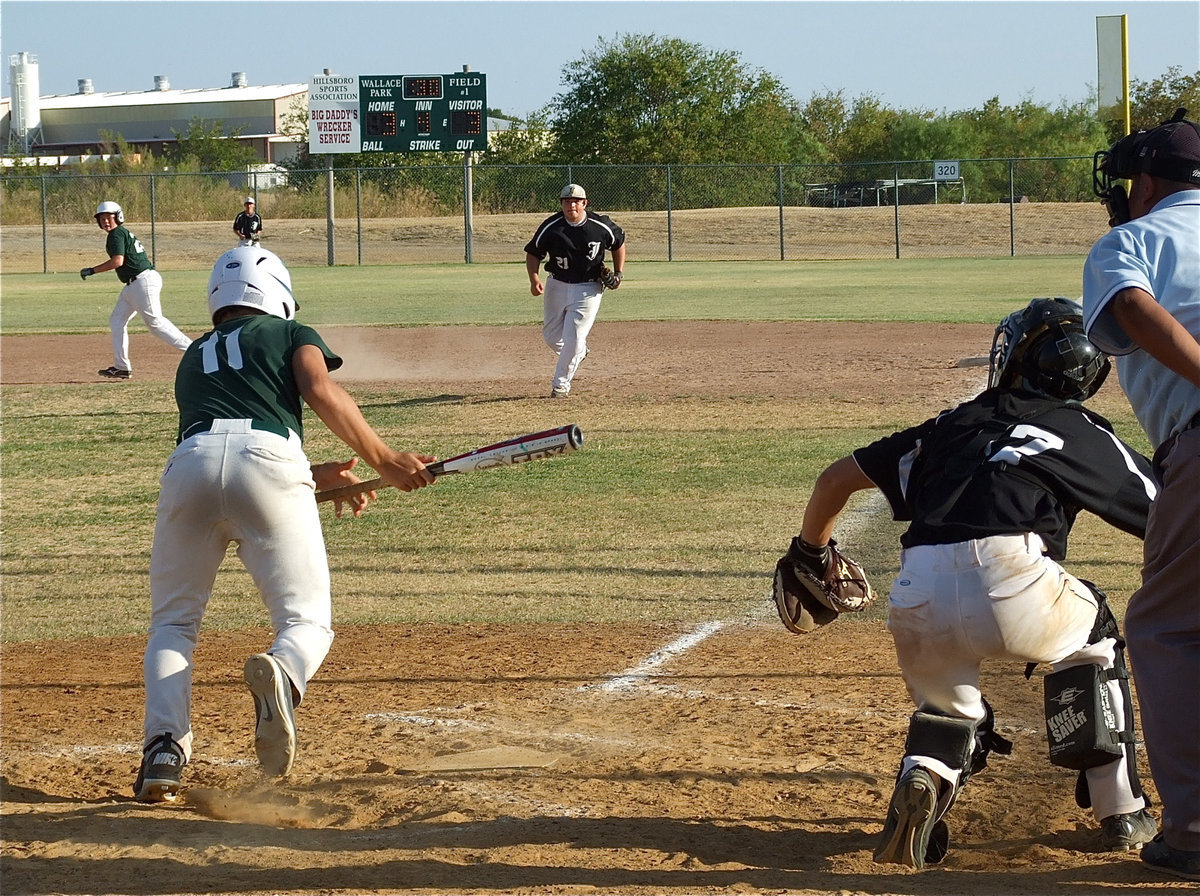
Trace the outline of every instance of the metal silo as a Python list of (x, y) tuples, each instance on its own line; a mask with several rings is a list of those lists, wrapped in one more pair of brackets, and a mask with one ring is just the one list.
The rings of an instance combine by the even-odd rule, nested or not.
[(28, 155), (31, 147), (41, 139), (41, 115), (39, 97), (38, 64), (35, 56), (22, 52), (10, 57), (10, 79), (12, 90), (10, 140), (22, 154)]

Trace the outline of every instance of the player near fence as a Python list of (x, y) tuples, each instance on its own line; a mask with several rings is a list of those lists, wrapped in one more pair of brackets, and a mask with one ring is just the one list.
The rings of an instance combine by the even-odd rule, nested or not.
[[(532, 295), (543, 297), (543, 339), (558, 357), (551, 385), (550, 398), (564, 398), (569, 395), (573, 378), (588, 352), (587, 339), (600, 307), (603, 289), (618, 289), (623, 278), (626, 252), (624, 231), (607, 216), (589, 210), (586, 192), (579, 184), (567, 184), (560, 193), (560, 211), (543, 221), (525, 247), (527, 271)], [(538, 272), (544, 258), (547, 278), (544, 284)], [(612, 252), (612, 269), (605, 264), (605, 250)]]
[[(1137, 776), (1131, 692), (1117, 623), (1100, 589), (1069, 574), (1061, 565), (1077, 512), (1085, 509), (1126, 532), (1142, 537), (1155, 488), (1148, 461), (1116, 437), (1109, 422), (1080, 404), (1099, 389), (1110, 368), (1108, 359), (1084, 336), (1080, 306), (1065, 299), (1039, 299), (1005, 318), (995, 332), (987, 390), (923, 423), (878, 440), (831, 464), (818, 478), (799, 533), (777, 568), (775, 595), (780, 614), (793, 630), (806, 631), (835, 617), (841, 608), (824, 597), (815, 601), (794, 583), (822, 578), (833, 597), (844, 588), (857, 598), (863, 584), (833, 559), (840, 553), (831, 539), (836, 521), (853, 492), (880, 488), (897, 519), (910, 522), (902, 538), (900, 569), (890, 591), (888, 621), (905, 685), (916, 707), (874, 860), (920, 868), (943, 859), (949, 847), (949, 828), (944, 817), (970, 777), (985, 767), (990, 751), (1008, 752), (1012, 746), (996, 733), (993, 713), (980, 690), (980, 663), (989, 658), (1052, 666), (1044, 678), (1051, 763), (1078, 771), (1076, 800), (1100, 821), (1100, 844), (1107, 850), (1126, 850), (1146, 844), (1157, 832)], [(1074, 712), (1072, 698), (1089, 701), (1087, 713)], [(1108, 718), (1097, 719), (1090, 707), (1108, 706)]]
[[(1200, 880), (1200, 623), (1200, 127), (1180, 108), (1171, 121), (1125, 137), (1095, 157), (1095, 190), (1108, 206), (1114, 227), (1091, 248), (1084, 270), (1083, 297), (1089, 337), (1116, 356), (1119, 379), (1138, 419), (1155, 449), (1154, 460), (1162, 491), (1153, 506), (1145, 540), (1141, 587), (1131, 596), (1126, 616), (1130, 654), (1138, 673), (1141, 712), (1149, 763), (1163, 807), (1163, 834), (1143, 849), (1141, 859), (1151, 867), (1185, 879)], [(1127, 196), (1122, 181), (1132, 184)]]
[[(295, 710), (332, 644), (330, 576), (314, 488), (325, 490), (360, 481), (351, 471), (356, 461), (310, 465), (302, 447), (302, 401), (389, 484), (408, 492), (435, 481), (424, 465), (437, 459), (430, 455), (391, 450), (372, 428), (348, 393), (328, 376), (343, 363), (313, 329), (295, 321), (296, 303), (287, 267), (269, 251), (239, 246), (217, 259), (209, 279), (208, 304), (214, 327), (186, 351), (176, 374), (175, 393), (179, 411), (177, 445), (162, 474), (150, 568), (151, 617), (144, 663), (145, 699), (144, 753), (134, 788), (135, 799), (155, 803), (175, 797), (192, 750), (191, 701), (193, 654), (213, 584), (230, 542), (234, 543), (269, 612), (274, 638), (269, 649), (247, 659), (243, 673), (255, 707), (255, 750), (264, 772), (277, 776), (288, 774), (296, 752)], [(347, 500), (357, 516), (371, 496), (360, 494)]]
[(256, 203), (253, 197), (247, 196), (244, 201), (244, 209), (235, 218), (232, 228), (239, 238), (239, 245), (244, 246), (257, 245), (261, 238), (263, 227), (262, 217), (256, 212)]
[(184, 334), (163, 314), (161, 304), (162, 279), (149, 258), (141, 241), (125, 227), (123, 209), (114, 201), (101, 201), (94, 216), (98, 227), (107, 234), (106, 245), (107, 260), (95, 266), (81, 269), (80, 275), (83, 280), (98, 273), (115, 271), (123, 286), (109, 320), (114, 356), (113, 364), (99, 371), (99, 375), (113, 379), (131, 379), (132, 365), (129, 351), (128, 324), (135, 315), (140, 315), (151, 333), (182, 352), (191, 344), (191, 339)]

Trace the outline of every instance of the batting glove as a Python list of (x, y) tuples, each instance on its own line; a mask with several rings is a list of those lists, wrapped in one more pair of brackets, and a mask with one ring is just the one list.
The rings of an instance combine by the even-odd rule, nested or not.
[(80, 276), (82, 280), (86, 280), (90, 276), (94, 275), (95, 271), (92, 267), (85, 267), (80, 270)]

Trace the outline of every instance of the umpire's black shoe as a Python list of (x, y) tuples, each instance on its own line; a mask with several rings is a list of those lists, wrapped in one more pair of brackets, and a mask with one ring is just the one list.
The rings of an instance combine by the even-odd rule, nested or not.
[(114, 366), (97, 371), (100, 376), (113, 379), (131, 379), (131, 371), (118, 368)]
[(1101, 845), (1107, 851), (1126, 851), (1141, 847), (1150, 842), (1157, 832), (1156, 822), (1144, 808), (1136, 812), (1119, 814), (1103, 819), (1101, 823)]
[(1160, 834), (1143, 847), (1140, 856), (1142, 862), (1152, 868), (1187, 880), (1200, 881), (1200, 851), (1177, 849), (1166, 844)]
[[(938, 861), (945, 855), (946, 843), (936, 844), (932, 857), (926, 855), (930, 850), (931, 835), (935, 829), (938, 798), (938, 785), (934, 778), (926, 769), (916, 766), (903, 775), (897, 783), (890, 803), (886, 821), (873, 857), (875, 862), (897, 864), (923, 869), (927, 860)], [(948, 831), (945, 839), (948, 843)]]
[(181, 774), (186, 761), (182, 747), (174, 741), (169, 733), (165, 733), (153, 739), (145, 749), (137, 778), (134, 785), (134, 798), (142, 802), (155, 803), (173, 800), (181, 786)]

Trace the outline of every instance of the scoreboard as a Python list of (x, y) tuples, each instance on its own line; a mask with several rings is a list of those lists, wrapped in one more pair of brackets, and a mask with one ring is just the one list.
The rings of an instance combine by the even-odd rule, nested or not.
[(406, 75), (314, 76), (309, 88), (309, 147), (311, 153), (378, 152), (471, 152), (487, 150), (486, 74), (473, 72), (436, 75)]

